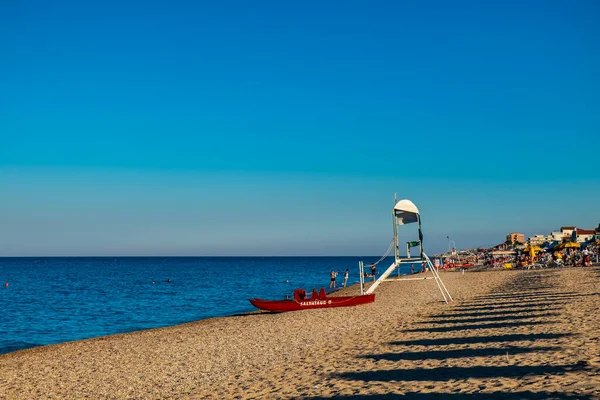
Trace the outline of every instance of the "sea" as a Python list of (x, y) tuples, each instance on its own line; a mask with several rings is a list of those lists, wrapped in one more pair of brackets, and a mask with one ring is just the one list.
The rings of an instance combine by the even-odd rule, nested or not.
[[(349, 284), (359, 282), (358, 263), (360, 259), (367, 264), (378, 261), (377, 257), (211, 257), (54, 257), (41, 258), (27, 257), (23, 258), (0, 258), (0, 354), (33, 347), (132, 331), (174, 325), (209, 318), (240, 314), (257, 310), (248, 302), (248, 298), (283, 299), (292, 294), (295, 288), (313, 289), (328, 288), (331, 269), (339, 273), (337, 284), (341, 285), (344, 272), (348, 267), (350, 273)], [(391, 257), (378, 264), (378, 271), (382, 272), (394, 261)]]

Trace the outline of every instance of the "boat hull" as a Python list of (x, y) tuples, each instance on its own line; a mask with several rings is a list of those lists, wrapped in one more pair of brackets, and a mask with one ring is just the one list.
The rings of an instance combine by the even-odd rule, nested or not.
[(464, 263), (462, 264), (455, 264), (455, 268), (469, 268), (474, 266), (474, 264), (470, 263)]
[(326, 308), (355, 306), (364, 304), (373, 303), (375, 299), (375, 294), (368, 294), (370, 295), (338, 297), (330, 297), (323, 299), (308, 299), (300, 301), (292, 300), (266, 300), (257, 298), (249, 299), (251, 304), (260, 309), (275, 312), (282, 312), (303, 310), (310, 309)]

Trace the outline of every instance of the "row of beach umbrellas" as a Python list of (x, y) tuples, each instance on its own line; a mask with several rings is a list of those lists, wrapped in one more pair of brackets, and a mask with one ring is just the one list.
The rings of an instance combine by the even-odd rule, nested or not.
[[(533, 245), (533, 246), (529, 245), (522, 249), (521, 251), (529, 253), (533, 258), (536, 253), (543, 251), (554, 251), (572, 248), (581, 248), (581, 244), (574, 242), (565, 242), (567, 243), (562, 243), (552, 248), (548, 249)], [(504, 251), (495, 251), (491, 254), (498, 255), (503, 255), (516, 254), (514, 250), (508, 250)], [(592, 244), (600, 247), (600, 240)]]
[(565, 242), (554, 247), (554, 250), (561, 250), (571, 248), (579, 248), (581, 247), (579, 243), (573, 242)]
[[(579, 248), (582, 246), (578, 243), (574, 242), (566, 242), (558, 245), (551, 249), (553, 251), (566, 249), (573, 248)], [(523, 250), (526, 252), (532, 253), (536, 253), (542, 251), (546, 251), (546, 249), (544, 249), (538, 246), (528, 246)], [(595, 244), (600, 245), (600, 241), (599, 241)]]

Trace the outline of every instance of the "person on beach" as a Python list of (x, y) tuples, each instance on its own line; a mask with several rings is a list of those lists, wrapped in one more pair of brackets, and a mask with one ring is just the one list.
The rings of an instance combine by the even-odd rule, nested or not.
[(372, 263), (370, 267), (371, 269), (371, 274), (373, 278), (374, 282), (376, 279), (376, 267), (374, 263)]
[(349, 271), (347, 268), (344, 275), (343, 287), (346, 287), (348, 278), (349, 278)]
[(591, 266), (591, 264), (589, 262), (590, 258), (588, 249), (586, 248), (581, 252), (582, 256), (583, 262), (582, 261), (583, 266)]
[(336, 272), (332, 270), (330, 276), (331, 276), (330, 280), (330, 284), (329, 288), (336, 288), (336, 278), (337, 274)]

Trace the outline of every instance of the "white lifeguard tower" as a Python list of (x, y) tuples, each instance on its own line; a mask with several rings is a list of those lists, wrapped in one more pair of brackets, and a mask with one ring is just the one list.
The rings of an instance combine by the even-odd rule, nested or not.
[[(441, 279), (436, 268), (423, 250), (423, 236), (421, 228), (421, 220), (419, 211), (415, 205), (409, 200), (403, 200), (397, 201), (394, 199), (395, 204), (392, 211), (394, 238), (386, 254), (377, 263), (385, 258), (393, 245), (395, 254), (394, 261), (387, 270), (380, 275), (366, 291), (364, 289), (364, 264), (361, 260), (359, 263), (360, 274), (361, 294), (371, 294), (383, 281), (427, 280), (433, 279), (437, 285), (442, 295), (443, 299), (446, 303), (453, 300)], [(418, 225), (418, 240), (406, 242), (406, 257), (400, 256), (400, 246), (398, 232), (399, 225), (411, 224), (416, 222)], [(426, 263), (427, 269), (420, 277), (414, 278), (400, 278), (399, 270), (401, 266), (415, 263)], [(418, 256), (411, 256), (411, 248), (418, 247), (419, 252)], [(398, 278), (393, 278), (389, 277), (398, 268)]]

